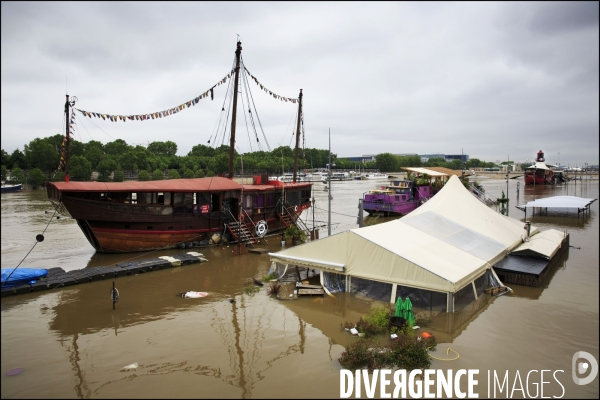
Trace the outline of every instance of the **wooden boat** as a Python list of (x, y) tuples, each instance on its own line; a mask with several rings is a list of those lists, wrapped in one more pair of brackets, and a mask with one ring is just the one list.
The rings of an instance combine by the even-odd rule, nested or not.
[[(297, 181), (297, 160), (302, 112), (302, 89), (298, 99), (293, 101), (299, 103), (294, 170), (292, 182), (270, 180), (266, 174), (253, 177), (253, 184), (243, 184), (233, 181), (233, 146), (235, 142), (235, 120), (231, 124), (231, 145), (228, 177), (217, 177), (137, 182), (74, 182), (69, 179), (68, 162), (70, 130), (69, 115), (74, 103), (67, 98), (65, 109), (67, 124), (65, 151), (61, 157), (65, 170), (65, 182), (50, 182), (47, 187), (48, 198), (56, 210), (75, 219), (85, 236), (97, 252), (110, 253), (145, 251), (197, 244), (220, 243), (225, 235), (229, 241), (248, 244), (256, 243), (259, 238), (285, 229), (293, 224), (301, 224), (299, 217), (303, 210), (311, 206), (311, 183)], [(240, 68), (241, 42), (237, 42), (236, 52), (235, 85), (238, 85)], [(235, 119), (238, 90), (234, 90), (232, 119)]]

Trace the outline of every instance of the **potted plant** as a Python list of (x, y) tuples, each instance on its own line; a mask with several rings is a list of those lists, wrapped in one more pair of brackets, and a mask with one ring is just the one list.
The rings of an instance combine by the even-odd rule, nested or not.
[(300, 229), (295, 225), (290, 225), (284, 232), (284, 236), (287, 240), (287, 238), (291, 238), (292, 240), (292, 244), (294, 245), (304, 243), (306, 239), (306, 235), (305, 232)]

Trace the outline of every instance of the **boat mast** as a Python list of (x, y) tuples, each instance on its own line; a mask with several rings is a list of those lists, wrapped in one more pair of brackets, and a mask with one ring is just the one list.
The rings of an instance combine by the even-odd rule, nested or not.
[(66, 93), (65, 113), (66, 119), (66, 136), (65, 153), (64, 158), (65, 156), (65, 173), (64, 182), (70, 182), (69, 169), (70, 144), (70, 123), (69, 125), (70, 117), (70, 106), (69, 95)]
[(240, 60), (242, 47), (240, 41), (237, 42), (236, 57), (236, 62), (235, 73), (234, 88), (233, 107), (231, 129), (230, 149), (229, 154), (229, 162), (228, 175), (229, 179), (233, 179), (234, 148), (235, 144), (236, 115), (237, 113), (237, 101), (239, 78)]
[(302, 89), (300, 89), (299, 98), (298, 118), (297, 120), (296, 141), (294, 157), (293, 174), (293, 183), (296, 183), (297, 175), (297, 167), (298, 153), (300, 134), (300, 130), (302, 111), (302, 99), (303, 95), (302, 93)]

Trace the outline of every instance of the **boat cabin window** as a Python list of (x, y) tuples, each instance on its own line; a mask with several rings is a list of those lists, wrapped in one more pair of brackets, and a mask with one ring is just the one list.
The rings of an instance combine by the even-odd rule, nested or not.
[(270, 207), (276, 206), (275, 205), (275, 194), (273, 193), (269, 193), (264, 197), (266, 197), (265, 202), (266, 203), (265, 206)]
[(131, 203), (133, 204), (137, 204), (137, 193), (132, 193), (131, 196)]
[(193, 211), (194, 193), (173, 193), (173, 204), (175, 213), (190, 213)]

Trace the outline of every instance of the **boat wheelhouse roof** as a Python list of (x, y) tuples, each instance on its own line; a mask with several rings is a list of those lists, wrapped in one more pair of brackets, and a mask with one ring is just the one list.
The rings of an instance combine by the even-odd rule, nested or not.
[(405, 167), (401, 168), (407, 171), (423, 174), (426, 174), (433, 177), (438, 177), (449, 176), (449, 174), (444, 172), (437, 171), (433, 169), (429, 168)]
[(526, 170), (535, 170), (533, 169), (542, 170), (552, 170), (543, 162), (536, 162), (536, 163), (526, 168)]
[(147, 181), (113, 182), (51, 182), (57, 189), (63, 192), (170, 192), (168, 191), (183, 192), (216, 191), (237, 190), (242, 190), (242, 185), (230, 179), (221, 177), (212, 177), (208, 178), (178, 179)]

